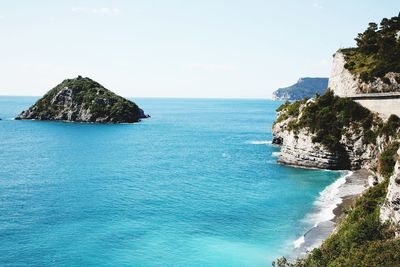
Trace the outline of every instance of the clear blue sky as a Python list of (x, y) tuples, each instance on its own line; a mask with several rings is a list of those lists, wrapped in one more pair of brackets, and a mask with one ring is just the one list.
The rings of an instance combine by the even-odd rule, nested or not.
[(118, 0), (108, 1), (18, 0), (20, 1), (0, 1), (0, 95), (41, 95), (64, 79), (79, 75), (91, 77), (110, 89), (124, 96), (179, 97), (235, 97), (270, 98), (272, 90), (292, 84), (300, 77), (329, 76), (332, 54), (339, 48), (353, 45), (356, 34), (364, 30), (370, 21), (379, 21), (383, 18), (397, 15), (400, 10), (400, 1), (390, 0), (378, 1), (374, 0), (303, 0), (281, 1), (253, 0)]

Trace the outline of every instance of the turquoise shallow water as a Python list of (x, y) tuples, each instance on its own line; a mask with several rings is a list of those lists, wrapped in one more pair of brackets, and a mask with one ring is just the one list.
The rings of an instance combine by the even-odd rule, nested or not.
[(27, 121), (15, 121), (10, 119), (36, 101), (34, 97), (0, 97), (0, 182), (0, 266), (270, 266), (273, 259), (288, 252), (293, 246), (292, 242), (307, 230), (312, 222), (304, 222), (306, 215), (315, 209), (314, 202), (324, 188), (341, 175), (337, 172), (298, 169), (277, 165), (272, 155), (278, 148), (260, 141), (271, 140), (271, 126), (279, 103), (265, 100), (148, 99), (135, 100), (152, 118), (138, 124), (106, 125)]

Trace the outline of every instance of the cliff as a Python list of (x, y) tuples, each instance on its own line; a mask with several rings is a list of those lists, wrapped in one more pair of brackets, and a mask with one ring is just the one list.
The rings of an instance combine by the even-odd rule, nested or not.
[(293, 263), (288, 263), (285, 258), (279, 259), (276, 266), (284, 267), (337, 266), (400, 266), (400, 237), (400, 184), (400, 118), (394, 115), (384, 120), (379, 116), (349, 98), (340, 98), (330, 90), (323, 95), (309, 100), (298, 101), (283, 104), (277, 111), (277, 119), (273, 127), (274, 143), (282, 146), (278, 161), (283, 164), (306, 167), (329, 169), (368, 169), (372, 174), (368, 179), (370, 186), (352, 205), (350, 209), (345, 211), (346, 215), (339, 222), (335, 230), (322, 244), (319, 248), (314, 249), (303, 258), (299, 258)]
[(348, 97), (355, 96), (358, 94), (379, 93), (396, 92), (400, 92), (400, 73), (388, 72), (381, 77), (377, 77), (365, 81), (361, 79), (361, 74), (356, 72), (352, 72), (348, 69), (349, 63), (348, 64), (349, 59), (345, 48), (336, 52), (333, 59), (332, 68), (328, 84), (328, 87), (337, 95), (341, 97)]
[(311, 98), (318, 94), (322, 95), (326, 91), (328, 83), (328, 78), (311, 78), (307, 77), (305, 78), (301, 78), (294, 84), (288, 87), (283, 88), (279, 88), (279, 89), (273, 92), (273, 100), (289, 100), (291, 101), (296, 100), (300, 100), (304, 98)]
[[(277, 109), (278, 117), (273, 127), (274, 143), (282, 146), (278, 162), (304, 167), (311, 167), (331, 169), (353, 169), (366, 168), (374, 175), (369, 180), (370, 188), (363, 192), (341, 220), (332, 234), (320, 247), (313, 250), (304, 258), (299, 259), (293, 263), (288, 263), (284, 258), (278, 261), (278, 266), (302, 267), (317, 266), (400, 266), (400, 205), (400, 124), (399, 99), (391, 98), (395, 93), (400, 91), (400, 16), (389, 19), (383, 19), (379, 28), (376, 23), (371, 23), (365, 32), (358, 35), (356, 48), (342, 49), (335, 54), (328, 90), (325, 94), (306, 101), (297, 101), (291, 104), (286, 103)], [(371, 93), (377, 93), (371, 99)]]
[(341, 98), (333, 95), (332, 91), (328, 91), (325, 95), (306, 101), (298, 101), (294, 103), (282, 105), (278, 110), (278, 117), (273, 127), (273, 143), (281, 145), (281, 151), (278, 158), (280, 163), (305, 167), (328, 169), (358, 169), (366, 166), (370, 167), (377, 164), (372, 159), (376, 157), (379, 152), (379, 146), (376, 139), (380, 132), (379, 124), (382, 124), (381, 119), (360, 105), (349, 99)]
[(115, 94), (98, 83), (88, 78), (78, 77), (74, 79), (67, 79), (48, 92), (32, 106), (27, 110), (18, 115), (15, 119), (20, 120), (36, 120), (59, 121), (84, 122), (109, 123), (132, 123), (140, 121), (140, 119), (148, 117), (135, 103)]
[(389, 182), (387, 191), (388, 191), (384, 202), (380, 210), (380, 218), (382, 222), (387, 222), (394, 227), (396, 236), (400, 236), (400, 149), (396, 152), (397, 160), (395, 167), (393, 175), (389, 178)]

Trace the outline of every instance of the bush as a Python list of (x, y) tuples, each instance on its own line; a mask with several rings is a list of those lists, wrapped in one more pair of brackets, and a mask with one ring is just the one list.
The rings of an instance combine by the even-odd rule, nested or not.
[(389, 84), (391, 82), (386, 78), (383, 77), (389, 72), (400, 72), (400, 42), (396, 39), (397, 33), (400, 29), (400, 16), (396, 16), (389, 19), (385, 18), (382, 20), (378, 30), (378, 25), (374, 23), (370, 23), (368, 28), (356, 38), (357, 46), (356, 48), (341, 49), (346, 58), (345, 68), (355, 74), (359, 74), (360, 79), (366, 82), (372, 81), (377, 77), (382, 78), (385, 83)]
[(275, 122), (276, 123), (278, 123), (292, 117), (293, 118), (294, 118), (298, 117), (300, 113), (300, 109), (301, 105), (306, 103), (307, 99), (306, 98), (302, 100), (293, 101), (295, 102), (291, 103), (288, 101), (287, 101), (279, 107), (278, 108), (276, 111), (281, 113)]
[(385, 177), (389, 177), (393, 174), (395, 164), (397, 160), (397, 151), (399, 148), (399, 144), (398, 142), (394, 142), (390, 144), (389, 144), (381, 154), (378, 161), (378, 173)]
[(388, 137), (397, 135), (398, 132), (400, 128), (400, 119), (399, 117), (395, 115), (391, 115), (385, 124), (381, 125), (381, 128), (377, 131), (379, 131), (379, 135), (384, 135)]
[(379, 209), (384, 200), (388, 182), (386, 181), (376, 186), (369, 189), (361, 196), (357, 200), (353, 208), (340, 224), (337, 232), (331, 235), (320, 247), (315, 249), (304, 259), (299, 259), (293, 263), (289, 263), (280, 259), (278, 262), (282, 264), (277, 266), (282, 267), (303, 267), (346, 266), (350, 267), (357, 266), (366, 266), (370, 267), (387, 266), (399, 266), (400, 260), (400, 254), (397, 252), (400, 247), (400, 239), (394, 239), (394, 234), (386, 224), (381, 224), (379, 218)]
[[(297, 130), (301, 128), (308, 128), (315, 136), (313, 139), (314, 142), (319, 142), (332, 152), (343, 152), (343, 148), (340, 143), (343, 133), (345, 135), (344, 128), (354, 125), (362, 128), (366, 133), (371, 129), (373, 121), (373, 114), (367, 109), (348, 98), (342, 98), (335, 96), (331, 90), (328, 90), (324, 95), (316, 98), (314, 103), (310, 103), (302, 110), (302, 114), (298, 120), (292, 124), (291, 130)], [(373, 142), (372, 134), (370, 132), (364, 141)]]

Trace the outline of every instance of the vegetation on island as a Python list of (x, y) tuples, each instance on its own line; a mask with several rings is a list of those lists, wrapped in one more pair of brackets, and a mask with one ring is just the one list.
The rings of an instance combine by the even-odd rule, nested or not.
[[(356, 39), (357, 47), (343, 49), (339, 50), (345, 55), (346, 61), (345, 67), (351, 72), (359, 75), (360, 79), (366, 82), (372, 81), (377, 77), (382, 78), (384, 82), (391, 83), (388, 79), (383, 77), (390, 72), (400, 73), (400, 13), (399, 15), (391, 18), (383, 18), (379, 26), (373, 22), (369, 23), (368, 27), (363, 33), (359, 33)], [(400, 83), (400, 78), (396, 78), (398, 83)]]
[[(136, 122), (144, 117), (143, 111), (133, 102), (115, 94), (97, 82), (89, 78), (78, 77), (74, 79), (67, 79), (48, 92), (29, 109), (21, 114), (17, 119), (61, 120), (74, 120), (81, 121), (80, 117), (83, 109), (89, 114), (89, 122)], [(68, 118), (68, 113), (72, 114), (72, 118)]]

